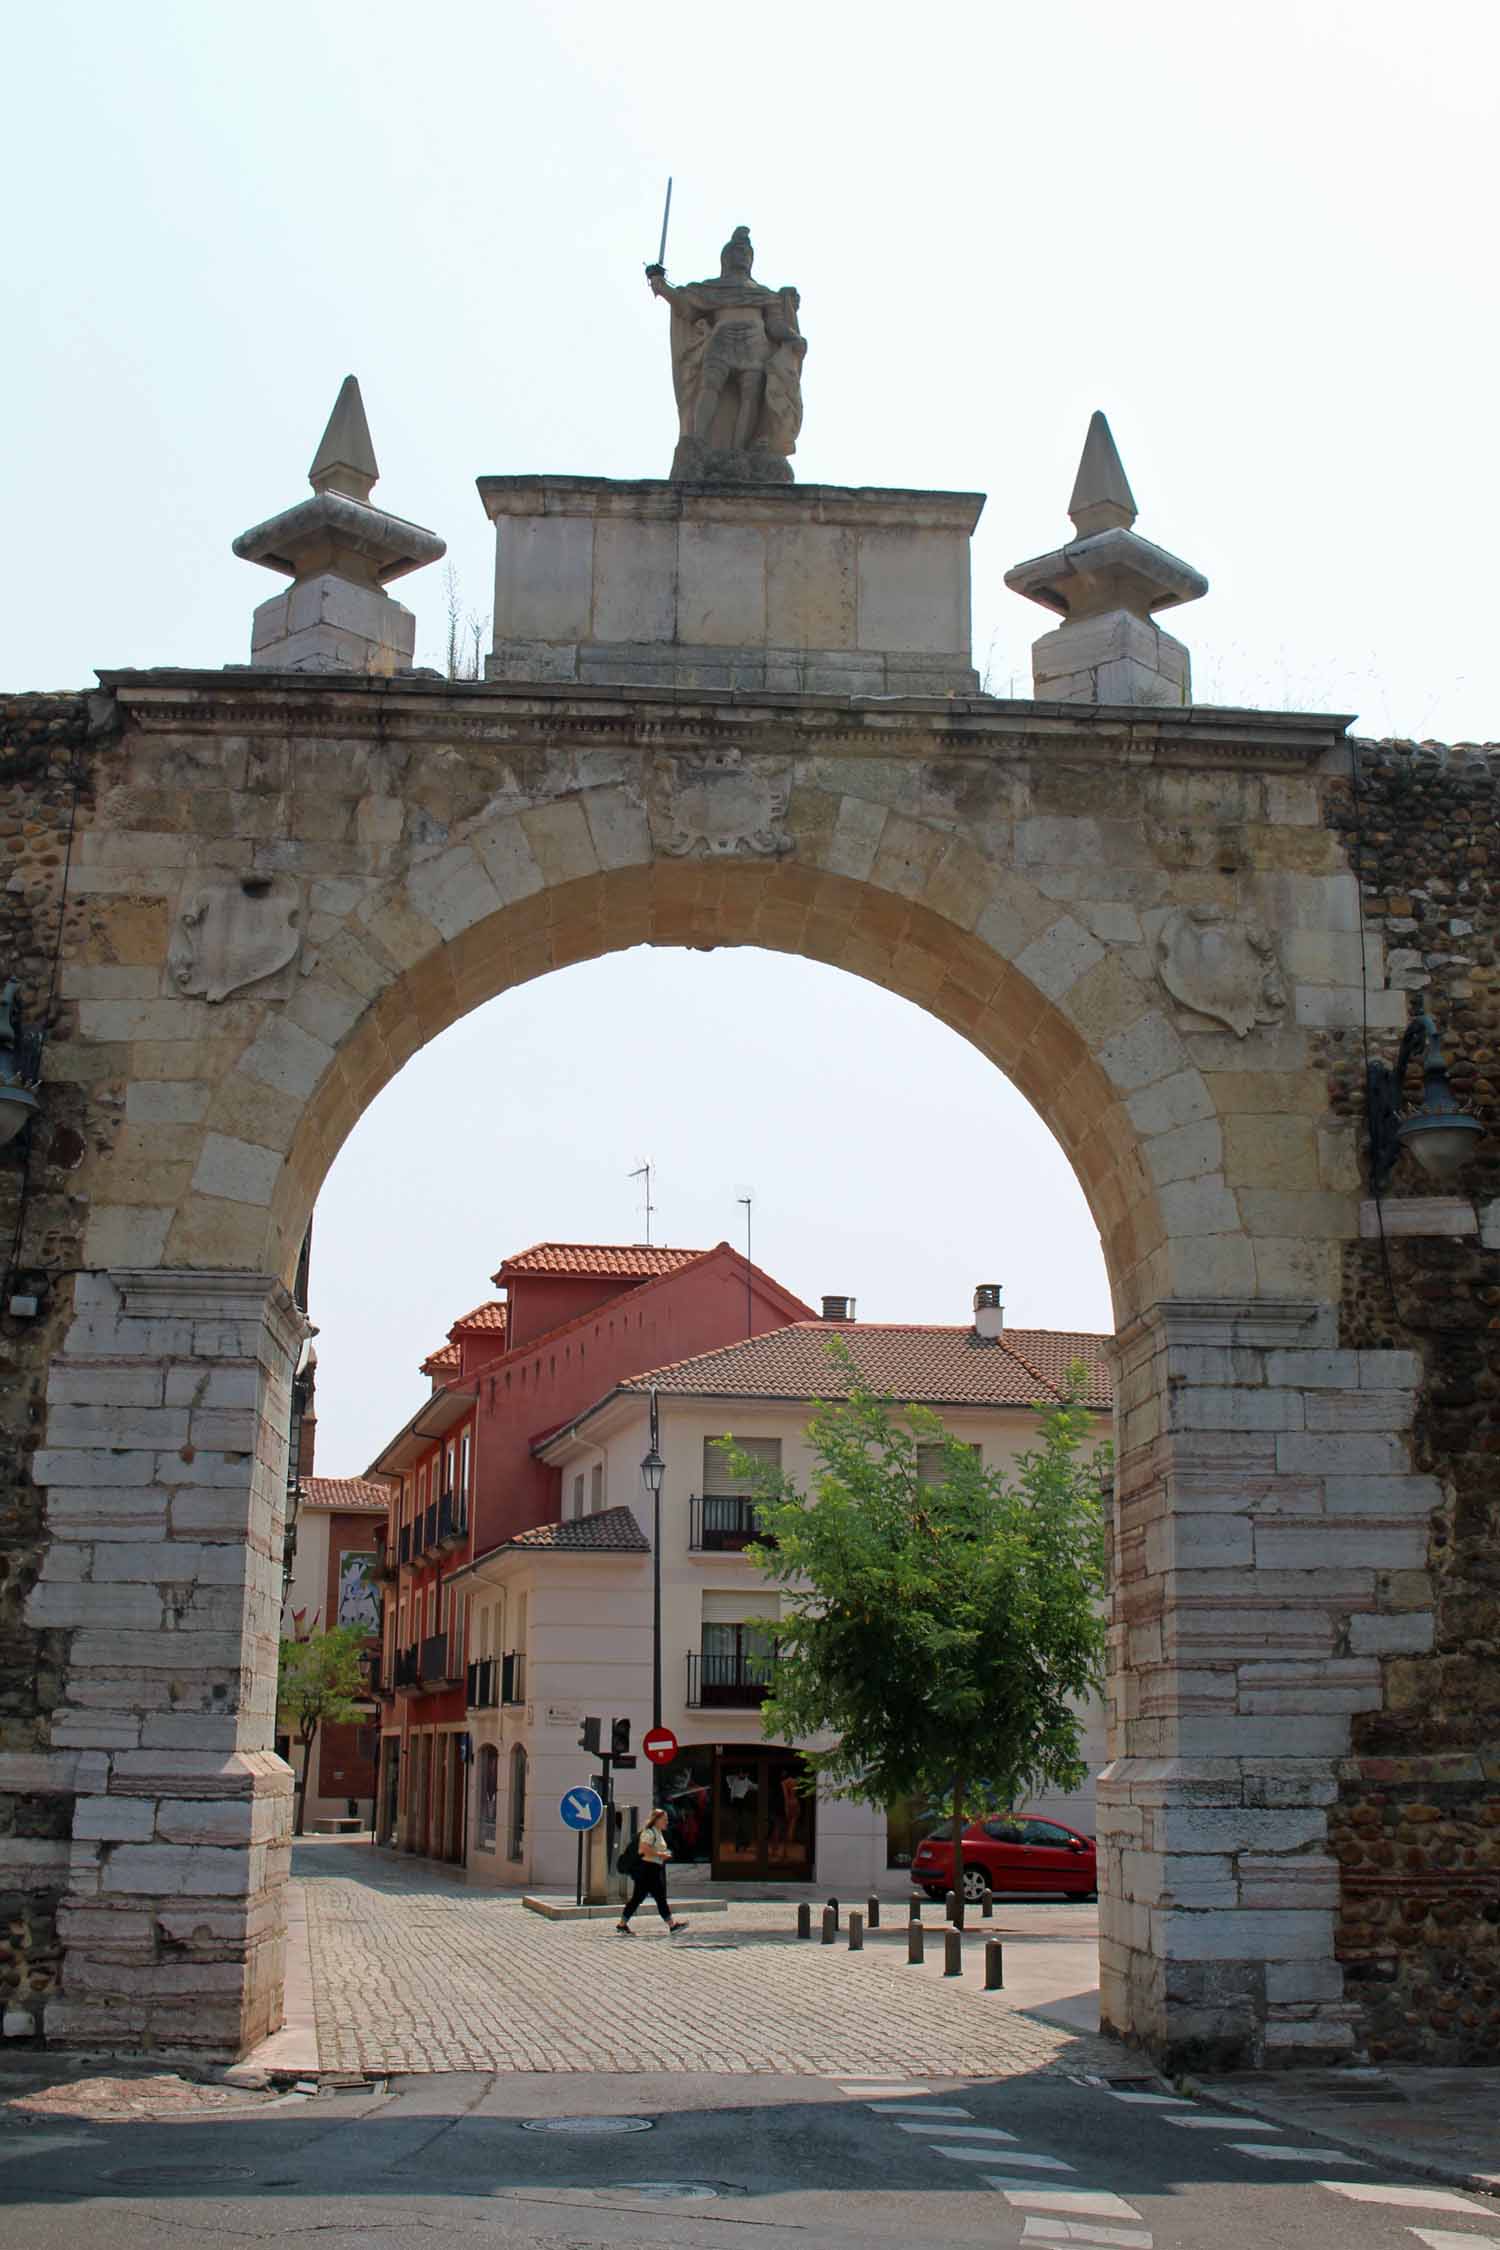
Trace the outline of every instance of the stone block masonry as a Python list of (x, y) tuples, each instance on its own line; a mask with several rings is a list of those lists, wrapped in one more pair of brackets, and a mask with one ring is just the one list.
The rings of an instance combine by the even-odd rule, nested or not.
[[(1491, 1502), (1478, 1467), (1490, 1410), (1488, 1343), (1471, 1323), (1456, 1356), (1384, 1318), (1360, 1232), (1359, 1128), (1348, 1085), (1363, 1022), (1393, 1036), (1409, 998), (1372, 926), (1362, 941), (1341, 725), (1314, 717), (769, 687), (692, 688), (682, 679), (448, 682), (254, 670), (107, 676), (100, 699), (64, 704), (82, 774), (54, 1030), (43, 1078), (47, 1136), (25, 1222), (40, 1315), (1, 1330), (15, 1376), (1, 1407), (16, 1549), (6, 1557), (3, 1882), (19, 1937), (0, 1966), (48, 2040), (235, 2053), (275, 2021), (289, 1778), (270, 1751), (288, 1380), (300, 1333), (283, 1290), (326, 1168), (374, 1096), (419, 1045), (512, 984), (637, 943), (772, 946), (879, 981), (957, 1028), (1040, 1109), (1069, 1157), (1100, 1229), (1120, 1341), (1112, 1760), (1102, 1793), (1105, 2005), (1116, 2030), (1169, 2062), (1351, 2055), (1386, 2035), (1383, 1997), (1452, 1983), (1437, 1907), (1392, 1939), (1389, 1897), (1350, 1883), (1355, 1811), (1391, 1811), (1394, 1850), (1452, 1819), (1470, 1898), (1484, 1872), (1473, 1764), (1377, 1780), (1370, 1759), (1485, 1759)], [(682, 551), (703, 572), (673, 630), (750, 630), (743, 525), (708, 513)], [(35, 882), (0, 897), (29, 977), (50, 962), (71, 787), (38, 825)], [(891, 646), (913, 612), (875, 548), (848, 582)], [(934, 565), (922, 630), (946, 663), (949, 575)], [(644, 609), (616, 626), (671, 668), (682, 649)], [(537, 587), (563, 604), (581, 569), (566, 537)], [(1383, 1900), (1371, 1951), (1353, 1943), (1353, 1897)], [(1444, 1259), (1494, 1257), (1478, 1233), (1439, 1244)], [(836, 619), (837, 573), (805, 614)], [(619, 586), (644, 601), (656, 580), (633, 566)], [(1483, 1962), (1480, 1905), (1460, 1931)], [(1488, 1310), (1477, 1265), (1465, 1317)]]

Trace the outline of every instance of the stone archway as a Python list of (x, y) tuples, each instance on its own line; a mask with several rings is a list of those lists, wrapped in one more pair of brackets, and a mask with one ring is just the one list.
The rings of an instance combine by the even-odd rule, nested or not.
[[(1355, 883), (1322, 808), (1342, 730), (1324, 720), (1214, 712), (594, 688), (443, 684), (263, 672), (108, 676), (118, 731), (95, 752), (96, 816), (78, 839), (63, 987), (78, 1015), (66, 1052), (99, 1130), (79, 1180), (89, 1219), (36, 1466), (51, 1538), (28, 1618), (67, 1639), (63, 1702), (50, 1734), (73, 1800), (62, 1991), (46, 2023), (59, 2041), (242, 2049), (278, 2018), (288, 1776), (270, 1751), (288, 1379), (301, 1331), (285, 1288), (318, 1186), (350, 1127), (415, 1048), (511, 984), (638, 942), (759, 945), (825, 960), (887, 985), (963, 1032), (1029, 1096), (1068, 1152), (1101, 1231), (1120, 1331), (1112, 1762), (1100, 1789), (1105, 2020), (1165, 2059), (1336, 2055), (1357, 2039), (1333, 1950), (1337, 1884), (1326, 1828), (1352, 1715), (1381, 1697), (1381, 1657), (1418, 1607), (1432, 1482), (1410, 1475), (1411, 1356), (1338, 1350), (1339, 1254), (1359, 1225), (1353, 1129), (1330, 1114), (1320, 1031), (1358, 1018), (1362, 964)], [(1402, 994), (1372, 991), (1376, 1023), (1405, 1013)]]

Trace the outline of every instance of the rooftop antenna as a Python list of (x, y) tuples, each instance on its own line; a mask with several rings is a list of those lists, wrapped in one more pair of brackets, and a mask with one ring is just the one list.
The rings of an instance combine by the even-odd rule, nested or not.
[(747, 1338), (753, 1337), (752, 1227), (753, 1190), (735, 1198), (746, 1211), (746, 1298)]
[(652, 1219), (655, 1208), (652, 1198), (652, 1182), (654, 1167), (652, 1160), (647, 1159), (628, 1175), (633, 1179), (645, 1179), (645, 1246), (651, 1246), (652, 1236)]

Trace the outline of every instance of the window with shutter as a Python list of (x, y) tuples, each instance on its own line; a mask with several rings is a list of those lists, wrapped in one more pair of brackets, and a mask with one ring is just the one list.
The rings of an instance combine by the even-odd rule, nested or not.
[[(916, 1450), (918, 1479), (923, 1485), (935, 1486), (945, 1481), (947, 1474), (946, 1448), (940, 1444), (919, 1444)], [(968, 1443), (962, 1447), (977, 1460), (982, 1456), (982, 1449), (979, 1443)]]
[[(752, 1476), (736, 1474), (716, 1440), (704, 1440), (702, 1492), (706, 1495), (753, 1497), (759, 1488)], [(781, 1465), (782, 1441), (778, 1438), (736, 1438), (738, 1450), (756, 1462), (779, 1472)]]

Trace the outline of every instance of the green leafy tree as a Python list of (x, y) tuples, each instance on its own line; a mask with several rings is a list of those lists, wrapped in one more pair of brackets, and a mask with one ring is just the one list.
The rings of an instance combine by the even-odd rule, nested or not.
[(304, 1832), (306, 1800), (312, 1753), (321, 1725), (347, 1723), (363, 1718), (369, 1691), (358, 1661), (370, 1638), (364, 1627), (351, 1625), (314, 1633), (305, 1638), (281, 1639), (277, 1711), (278, 1726), (302, 1746), (302, 1758), (296, 1785), (294, 1833), (299, 1836)]
[[(1112, 1457), (1083, 1405), (1084, 1370), (1071, 1372), (1063, 1402), (1040, 1410), (1039, 1444), (1007, 1472), (984, 1467), (973, 1448), (952, 1438), (932, 1411), (880, 1398), (859, 1385), (846, 1347), (830, 1345), (851, 1386), (845, 1402), (819, 1405), (808, 1429), (817, 1467), (808, 1493), (722, 1442), (740, 1475), (756, 1479), (763, 1542), (752, 1549), (763, 1572), (784, 1589), (779, 1618), (763, 1623), (779, 1650), (762, 1716), (767, 1734), (790, 1742), (832, 1732), (834, 1745), (807, 1753), (809, 1763), (838, 1794), (877, 1804), (916, 1794), (953, 1813), (956, 1887), (963, 1889), (962, 1829), (976, 1811), (1009, 1808), (1042, 1786), (1075, 1789), (1086, 1776), (1077, 1706), (1102, 1686), (1104, 1645), (1105, 1511)], [(941, 1448), (941, 1475), (924, 1474), (918, 1448)]]

